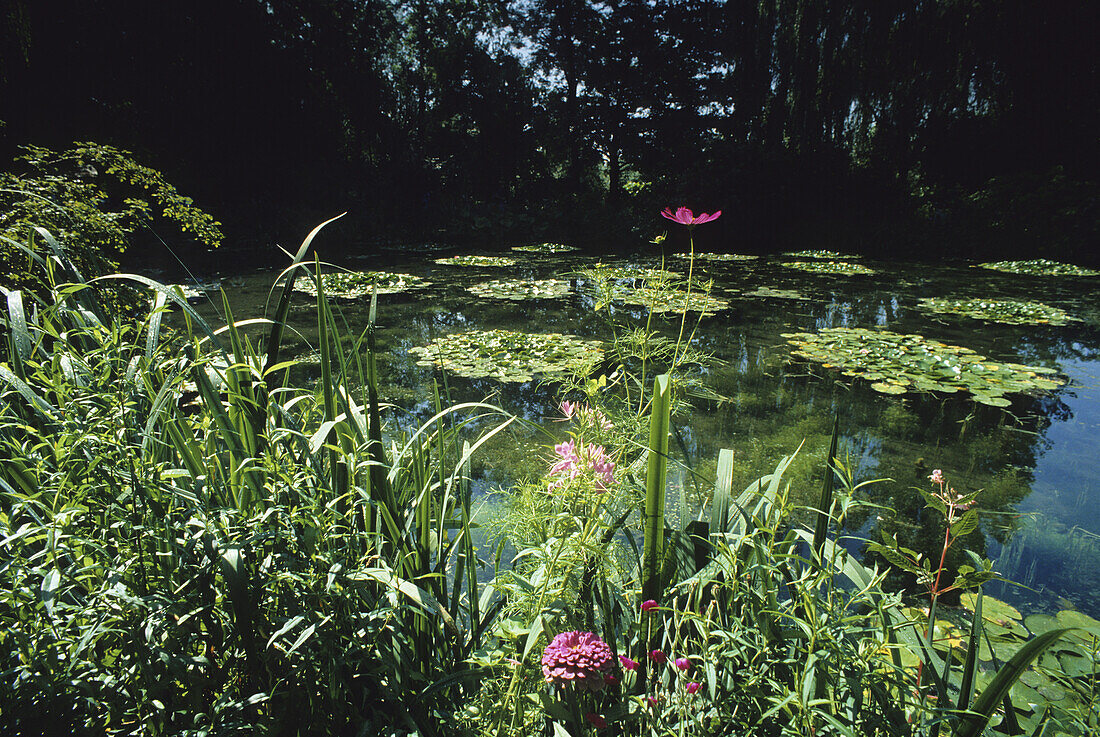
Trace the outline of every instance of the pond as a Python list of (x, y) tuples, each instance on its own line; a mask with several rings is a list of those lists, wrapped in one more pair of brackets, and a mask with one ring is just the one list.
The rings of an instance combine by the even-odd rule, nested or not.
[[(859, 490), (862, 505), (848, 520), (851, 548), (887, 533), (915, 550), (938, 554), (942, 532), (928, 523), (919, 489), (930, 489), (929, 473), (939, 467), (960, 493), (980, 490), (981, 529), (965, 543), (996, 562), (996, 571), (1024, 586), (992, 584), (991, 593), (1033, 612), (1072, 608), (1100, 617), (1100, 296), (1099, 277), (1005, 272), (967, 263), (887, 263), (810, 252), (762, 257), (704, 254), (694, 260), (693, 277), (713, 280), (712, 302), (688, 314), (697, 347), (713, 357), (702, 378), (711, 397), (692, 400), (690, 414), (675, 418), (681, 441), (673, 444), (681, 463), (712, 477), (720, 448), (735, 451), (735, 490), (745, 487), (802, 444), (788, 475), (796, 501), (809, 506), (816, 502), (835, 413), (841, 422), (841, 451), (859, 481), (882, 479)], [(660, 278), (660, 270), (688, 273), (689, 261), (678, 254), (663, 258), (655, 245), (644, 257), (605, 262), (561, 248), (526, 248), (475, 258), (423, 249), (423, 257), (346, 258), (338, 264), (348, 270), (386, 269), (386, 277), (333, 280), (326, 289), (349, 291), (337, 304), (350, 333), (359, 334), (366, 324), (371, 284), (379, 286), (378, 339), (383, 398), (420, 416), (429, 411), (436, 341), (456, 332), (490, 331), (501, 356), (518, 334), (555, 334), (539, 350), (558, 350), (571, 335), (574, 355), (596, 350), (618, 330), (647, 324), (675, 340), (681, 317), (646, 295), (647, 279)], [(444, 381), (451, 402), (487, 399), (560, 435), (555, 389), (536, 371), (500, 370), (491, 378), (477, 378), (477, 368), (452, 366)], [(482, 490), (543, 471), (550, 455), (547, 437), (520, 433), (491, 446), (475, 470)], [(238, 319), (262, 314), (275, 273), (228, 277), (223, 285)], [(309, 352), (317, 326), (310, 296), (298, 294), (291, 312), (299, 353)], [(594, 288), (600, 269), (609, 270), (611, 289), (602, 295)], [(477, 348), (465, 344), (453, 355), (477, 354)], [(692, 484), (681, 472), (672, 483)], [(218, 301), (207, 291), (207, 311)]]

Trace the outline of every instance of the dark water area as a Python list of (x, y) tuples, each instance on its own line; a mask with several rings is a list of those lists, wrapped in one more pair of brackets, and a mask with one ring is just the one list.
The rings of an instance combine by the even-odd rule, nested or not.
[[(735, 489), (744, 488), (802, 445), (786, 476), (794, 502), (813, 506), (820, 489), (834, 413), (840, 415), (842, 453), (858, 482), (879, 480), (861, 487), (844, 530), (849, 548), (862, 548), (859, 539), (893, 535), (903, 544), (937, 560), (944, 532), (918, 491), (933, 490), (927, 476), (938, 467), (960, 493), (979, 491), (980, 532), (965, 539), (965, 545), (995, 561), (998, 573), (1024, 586), (992, 584), (989, 592), (1033, 612), (1071, 607), (1100, 616), (1100, 282), (1100, 278), (1023, 276), (981, 269), (963, 261), (931, 263), (859, 260), (875, 272), (864, 276), (833, 276), (782, 267), (783, 256), (740, 261), (695, 261), (695, 273), (714, 279), (714, 294), (728, 301), (730, 307), (699, 321), (695, 342), (715, 359), (702, 378), (723, 401), (693, 400), (690, 414), (675, 419), (683, 442), (675, 445), (679, 461), (702, 475), (713, 475), (719, 449), (735, 451)], [(518, 263), (505, 267), (466, 267), (436, 264), (434, 258), (454, 252), (450, 247), (423, 247), (415, 257), (400, 249), (341, 258), (339, 267), (356, 270), (384, 268), (429, 279), (430, 286), (379, 297), (378, 335), (383, 398), (402, 408), (404, 418), (429, 413), (433, 372), (408, 351), (449, 333), (494, 328), (607, 340), (613, 335), (606, 318), (594, 312), (590, 285), (575, 272), (595, 262), (593, 256), (562, 257), (513, 253)], [(783, 333), (812, 332), (831, 327), (884, 328), (970, 348), (992, 360), (1056, 369), (1066, 383), (1053, 391), (1008, 394), (1009, 407), (979, 405), (967, 393), (886, 395), (872, 390), (869, 381), (793, 357)], [(982, 297), (1037, 301), (1064, 310), (1079, 320), (1063, 325), (1009, 325), (918, 309), (922, 297)], [(446, 386), (452, 402), (487, 399), (560, 435), (553, 385), (513, 384), (448, 377)], [(510, 479), (539, 471), (549, 453), (547, 437), (513, 437), (514, 448), (492, 446), (476, 470), (481, 488), (506, 485)], [(278, 271), (250, 271), (247, 262), (223, 265), (221, 281), (238, 320), (270, 313), (275, 297), (270, 289)], [(465, 288), (490, 279), (570, 279), (570, 293), (561, 298), (514, 302), (477, 297)], [(315, 343), (316, 319), (311, 297), (297, 294), (291, 312), (293, 350), (305, 355)], [(367, 323), (368, 299), (339, 301), (339, 318), (357, 336)], [(611, 311), (620, 327), (645, 326), (646, 309), (620, 306)], [(654, 315), (651, 327), (675, 339), (679, 317)], [(659, 266), (659, 251), (652, 245), (648, 254), (630, 261), (640, 266)], [(207, 291), (203, 311), (214, 315), (217, 292)], [(671, 477), (673, 487), (694, 485), (682, 470)], [(687, 261), (669, 256), (666, 266), (687, 273)], [(965, 563), (961, 552), (953, 551), (948, 565)]]

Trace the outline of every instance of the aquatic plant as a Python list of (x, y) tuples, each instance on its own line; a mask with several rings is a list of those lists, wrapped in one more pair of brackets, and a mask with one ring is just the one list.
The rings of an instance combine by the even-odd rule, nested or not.
[(1037, 302), (1005, 299), (983, 298), (955, 299), (926, 297), (919, 300), (919, 307), (924, 310), (940, 314), (955, 314), (973, 318), (1010, 324), (1055, 325), (1064, 325), (1068, 322), (1079, 320), (1059, 308), (1053, 307)]
[(547, 254), (557, 254), (574, 252), (578, 250), (578, 247), (563, 244), (553, 243), (540, 243), (525, 245), (513, 246), (512, 250), (526, 253)]
[[(326, 297), (352, 300), (370, 296), (372, 293), (385, 294), (401, 293), (410, 289), (428, 286), (431, 282), (421, 277), (408, 274), (379, 271), (340, 271), (321, 274), (320, 278)], [(301, 278), (295, 282), (294, 291), (317, 297), (317, 285), (313, 278)]]
[(436, 264), (445, 265), (471, 267), (504, 267), (516, 265), (516, 259), (510, 257), (500, 256), (466, 255), (458, 255), (458, 256), (439, 258), (434, 261)]
[(845, 254), (830, 250), (814, 249), (803, 250), (783, 253), (783, 256), (791, 258), (802, 259), (844, 260), (851, 260), (861, 258), (859, 255)]
[(504, 382), (530, 382), (535, 376), (554, 377), (576, 372), (586, 373), (603, 358), (602, 342), (557, 333), (535, 334), (499, 329), (452, 334), (436, 339), (427, 345), (410, 348), (409, 352), (421, 357), (417, 365), (437, 367), (456, 375), (471, 378), (489, 378)]
[(916, 334), (901, 334), (888, 331), (838, 327), (823, 329), (817, 333), (786, 333), (781, 335), (796, 348), (791, 354), (842, 371), (845, 376), (862, 377), (872, 382), (871, 389), (886, 394), (901, 394), (913, 391), (946, 392), (969, 391), (977, 402), (992, 406), (1007, 407), (1010, 403), (1004, 395), (1016, 392), (1054, 389), (1064, 383), (1054, 369), (1017, 364), (994, 362), (968, 348), (945, 344)]
[(494, 280), (475, 284), (465, 288), (470, 292), (481, 297), (520, 301), (532, 299), (548, 299), (562, 297), (570, 293), (571, 285), (569, 281), (556, 279), (547, 279), (543, 280)]
[(603, 280), (620, 282), (630, 286), (643, 286), (648, 284), (663, 283), (682, 278), (682, 274), (672, 270), (644, 267), (634, 265), (612, 264), (598, 263), (577, 273), (582, 278), (597, 281)]
[[(759, 256), (733, 253), (716, 253), (702, 252), (694, 254), (694, 258), (706, 261), (723, 262), (739, 262), (759, 259)], [(672, 254), (676, 258), (690, 258), (691, 254), (679, 254)]]
[(778, 265), (788, 268), (813, 273), (836, 275), (869, 275), (875, 273), (873, 269), (859, 264), (831, 260), (829, 261), (804, 261), (782, 262)]
[(981, 268), (1017, 274), (1039, 276), (1078, 276), (1085, 277), (1100, 276), (1100, 271), (1045, 259), (1035, 259), (1031, 260), (1022, 260), (990, 262), (979, 264)]
[(755, 290), (741, 293), (739, 297), (762, 298), (771, 298), (797, 300), (807, 300), (811, 299), (796, 290), (775, 288), (768, 286), (759, 286)]
[(644, 307), (654, 314), (697, 312), (706, 317), (729, 308), (729, 302), (703, 290), (694, 292), (684, 289), (651, 287), (649, 286), (634, 288), (619, 285), (615, 285), (608, 294), (601, 297), (599, 303), (605, 300)]

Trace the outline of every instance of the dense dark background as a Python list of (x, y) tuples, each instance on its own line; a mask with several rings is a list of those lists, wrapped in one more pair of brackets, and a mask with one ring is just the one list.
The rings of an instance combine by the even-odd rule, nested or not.
[[(525, 240), (572, 240), (597, 249), (631, 250), (664, 228), (656, 213), (667, 204), (724, 210), (723, 218), (699, 232), (712, 247), (758, 253), (791, 246), (914, 256), (1037, 257), (1094, 264), (1100, 163), (1096, 30), (1100, 25), (1100, 3), (1020, 0), (780, 0), (740, 1), (431, 0), (0, 0), (0, 167), (9, 169), (21, 143), (63, 148), (73, 141), (93, 140), (133, 151), (225, 224), (227, 239), (217, 258), (253, 258), (273, 242), (292, 244), (321, 219), (348, 210), (338, 232), (349, 250), (433, 241), (492, 248)], [(145, 242), (130, 251), (156, 253)]]

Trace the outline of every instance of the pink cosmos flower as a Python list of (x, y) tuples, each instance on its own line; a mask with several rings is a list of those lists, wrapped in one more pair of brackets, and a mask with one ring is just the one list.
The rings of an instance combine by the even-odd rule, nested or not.
[(686, 658), (678, 658), (674, 660), (675, 667), (681, 671), (687, 671), (690, 667), (690, 661)]
[(673, 221), (690, 227), (715, 220), (721, 215), (721, 210), (717, 211), (713, 214), (702, 213), (696, 217), (688, 207), (679, 207), (674, 214), (670, 208), (666, 208), (661, 213), (662, 216)]
[(593, 633), (589, 632), (570, 631), (558, 634), (545, 649), (542, 658), (542, 671), (547, 682), (560, 686), (566, 686), (572, 683), (578, 688), (597, 692), (605, 687), (605, 675), (610, 674), (613, 666), (613, 655), (609, 646)]
[(663, 664), (667, 662), (667, 657), (660, 649), (649, 652), (649, 656), (651, 660), (658, 664)]
[(690, 694), (695, 694), (701, 689), (701, 684), (697, 682), (689, 682), (686, 687), (687, 692)]
[(638, 667), (639, 663), (625, 656), (621, 655), (620, 654), (619, 658), (624, 669), (630, 671), (634, 671)]
[(640, 608), (642, 612), (649, 612), (659, 607), (656, 601), (652, 599), (641, 602)]
[(585, 714), (585, 719), (598, 729), (602, 729), (607, 727), (607, 721), (599, 715), (590, 712)]

